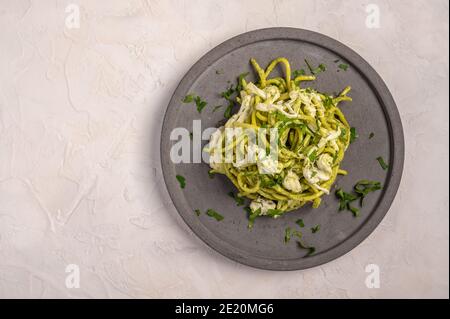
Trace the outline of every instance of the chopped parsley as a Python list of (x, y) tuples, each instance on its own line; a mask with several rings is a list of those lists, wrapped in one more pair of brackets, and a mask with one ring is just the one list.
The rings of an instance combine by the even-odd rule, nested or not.
[(244, 198), (236, 195), (231, 191), (228, 194), (230, 197), (234, 199), (237, 205), (238, 206), (242, 206), (244, 203)]
[(215, 69), (215, 73), (218, 75), (223, 74), (223, 70), (221, 69), (217, 69), (216, 71)]
[(254, 227), (253, 226), (255, 219), (259, 216), (261, 212), (261, 208), (258, 208), (256, 211), (252, 212), (249, 206), (244, 209), (249, 213), (248, 218), (249, 219), (248, 226), (246, 226), (250, 229)]
[(351, 126), (350, 133), (350, 143), (353, 143), (356, 139), (357, 138), (359, 137), (356, 131), (356, 128), (352, 127)]
[(203, 100), (201, 100), (203, 99), (199, 96), (196, 96), (194, 99), (197, 109), (197, 110), (200, 114), (204, 108), (205, 106), (206, 108), (207, 102)]
[(375, 135), (372, 131), (369, 135), (369, 139), (372, 139)]
[(194, 211), (198, 217), (199, 216), (201, 215), (201, 211), (199, 209), (195, 209)]
[(218, 110), (220, 108), (224, 106), (222, 105), (216, 105), (218, 106), (214, 106), (214, 109), (213, 107), (212, 112), (214, 112)]
[(275, 209), (268, 209), (267, 212), (267, 216), (271, 216), (269, 217), (275, 218), (283, 214), (284, 212), (283, 210)]
[(232, 116), (231, 115), (233, 104), (233, 102), (230, 102), (226, 109), (224, 113), (224, 117), (227, 119), (228, 119)]
[(221, 221), (225, 218), (223, 216), (214, 210), (212, 209), (207, 209), (206, 214), (211, 217), (215, 219), (217, 220), (215, 221)]
[(245, 77), (250, 73), (246, 72), (245, 73), (241, 73), (238, 77), (237, 84), (235, 90), (237, 94), (239, 94), (243, 87), (242, 86), (242, 82)]
[(381, 183), (376, 181), (363, 180), (359, 180), (354, 187), (354, 191), (357, 193), (360, 198), (361, 205), (362, 207), (362, 204), (363, 200), (368, 193), (373, 192), (382, 188)]
[(308, 157), (311, 162), (314, 162), (316, 160), (317, 156), (317, 152), (315, 149)]
[(179, 183), (181, 188), (184, 189), (186, 185), (186, 181), (184, 177), (180, 175), (176, 175), (176, 179), (177, 179)]
[(381, 183), (376, 181), (360, 180), (355, 185), (353, 189), (355, 193), (348, 193), (339, 188), (335, 193), (336, 197), (340, 200), (339, 211), (346, 209), (352, 212), (355, 217), (359, 216), (359, 209), (351, 205), (353, 202), (359, 199), (361, 208), (363, 205), (363, 201), (367, 194), (381, 189), (382, 187)]
[(299, 70), (294, 70), (293, 73), (293, 77), (294, 79), (299, 76), (305, 75), (306, 73), (304, 69), (297, 69)]
[(318, 232), (319, 231), (321, 226), (319, 224), (311, 228), (311, 232), (314, 233)]
[(185, 96), (182, 101), (184, 103), (192, 103), (194, 101), (195, 95), (193, 94), (189, 94)]
[(220, 93), (221, 97), (222, 97), (227, 100), (229, 101), (232, 100), (232, 96), (235, 91), (234, 87), (233, 85), (229, 85), (231, 86), (224, 91)]
[(299, 227), (303, 228), (305, 225), (302, 219), (298, 219), (296, 222), (296, 223)]
[(214, 178), (215, 172), (214, 174), (213, 170), (209, 170), (208, 173), (209, 178), (212, 178), (210, 179)]
[(378, 161), (382, 169), (385, 170), (389, 167), (389, 165), (385, 163), (384, 159), (382, 158), (384, 157), (379, 156), (378, 158), (377, 156), (377, 161)]
[(359, 216), (359, 209), (351, 205), (352, 202), (357, 200), (359, 197), (356, 195), (349, 193), (345, 192), (340, 188), (336, 190), (335, 194), (338, 198), (340, 200), (339, 211), (346, 209), (352, 212), (355, 217)]
[(307, 250), (307, 254), (304, 256), (307, 257), (315, 253), (316, 250), (315, 247), (311, 246), (308, 246), (303, 243), (301, 243), (303, 242), (299, 240), (298, 239), (297, 244), (299, 248)]
[(291, 228), (289, 227), (288, 226), (285, 230), (284, 242), (287, 243), (290, 241), (291, 237)]
[(190, 103), (195, 102), (197, 109), (197, 110), (200, 114), (201, 112), (207, 104), (207, 102), (203, 100), (200, 96), (197, 96), (193, 94), (189, 94), (185, 96), (182, 101), (184, 103)]
[(306, 58), (305, 60), (304, 60), (311, 74), (315, 75), (321, 72), (327, 71), (326, 70), (326, 65), (322, 63), (318, 65), (318, 67), (317, 68), (313, 68)]
[(349, 66), (348, 64), (344, 64), (342, 63), (338, 65), (339, 69), (346, 71), (348, 71), (346, 70), (350, 67)]

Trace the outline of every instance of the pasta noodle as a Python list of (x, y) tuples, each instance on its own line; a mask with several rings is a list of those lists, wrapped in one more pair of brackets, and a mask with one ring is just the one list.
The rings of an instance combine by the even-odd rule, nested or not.
[[(289, 61), (283, 57), (273, 60), (264, 70), (253, 57), (250, 61), (258, 77), (257, 83), (247, 82), (242, 77), (240, 85), (241, 89), (236, 100), (240, 103), (240, 110), (212, 135), (207, 151), (210, 153), (210, 164), (213, 173), (220, 173), (226, 175), (239, 191), (239, 196), (244, 196), (252, 200), (250, 207), (252, 211), (262, 215), (277, 213), (273, 218), (311, 202), (316, 209), (320, 204), (322, 195), (328, 194), (338, 174), (348, 174), (339, 167), (350, 142), (350, 127), (338, 105), (341, 101), (352, 101), (348, 95), (351, 88), (347, 87), (337, 96), (333, 97), (310, 88), (301, 88), (302, 82), (315, 80), (315, 75), (301, 75), (292, 79)], [(241, 165), (235, 161), (242, 154), (250, 157), (250, 137), (244, 134), (237, 135), (227, 145), (226, 128), (253, 129), (266, 150), (270, 139), (269, 129), (277, 129), (277, 163), (264, 163), (260, 151), (256, 154), (255, 161)], [(285, 77), (269, 77), (274, 68), (280, 63), (283, 66)], [(218, 154), (220, 159), (227, 151), (234, 161), (213, 160)], [(266, 164), (275, 169), (270, 173), (262, 173), (261, 168)]]

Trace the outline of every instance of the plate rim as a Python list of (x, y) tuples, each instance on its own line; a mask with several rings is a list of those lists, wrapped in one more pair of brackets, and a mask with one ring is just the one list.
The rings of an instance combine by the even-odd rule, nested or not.
[[(373, 232), (381, 222), (389, 210), (399, 188), (403, 171), (405, 146), (403, 128), (400, 115), (394, 99), (387, 86), (381, 77), (369, 63), (351, 48), (336, 40), (320, 33), (304, 29), (285, 27), (275, 27), (255, 30), (240, 34), (229, 39), (216, 46), (201, 57), (186, 73), (180, 81), (170, 99), (163, 118), (160, 142), (160, 156), (163, 178), (170, 197), (178, 213), (191, 230), (207, 245), (222, 255), (242, 264), (260, 269), (284, 271), (291, 270), (302, 270), (318, 266), (336, 259), (346, 254), (355, 248)], [(169, 117), (185, 93), (184, 87), (190, 84), (210, 65), (223, 56), (243, 46), (262, 41), (270, 40), (291, 40), (311, 43), (337, 53), (352, 65), (357, 67), (376, 95), (384, 112), (388, 126), (390, 139), (390, 154), (388, 175), (383, 195), (370, 217), (349, 237), (324, 253), (304, 258), (280, 260), (239, 253), (237, 248), (229, 243), (222, 241), (206, 227), (193, 217), (196, 215), (186, 209), (186, 199), (175, 196), (173, 189), (179, 186), (170, 170), (173, 165), (170, 161), (169, 150), (170, 142)]]

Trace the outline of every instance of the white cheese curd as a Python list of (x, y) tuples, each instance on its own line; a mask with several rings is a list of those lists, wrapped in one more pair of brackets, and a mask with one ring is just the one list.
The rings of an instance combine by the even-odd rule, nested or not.
[(278, 162), (280, 161), (274, 159), (269, 156), (270, 157), (264, 157), (263, 159), (259, 159), (257, 163), (258, 170), (260, 174), (272, 174), (279, 173), (282, 169), (282, 165)]
[(302, 187), (300, 181), (299, 176), (292, 171), (288, 171), (283, 181), (283, 187), (287, 189), (288, 190), (290, 190), (295, 193), (298, 193), (302, 191)]
[(341, 134), (341, 131), (339, 127), (336, 131), (329, 131), (327, 136), (321, 138), (318, 144), (318, 147), (321, 148), (325, 146), (328, 142), (335, 141), (338, 139)]
[(267, 96), (265, 92), (257, 87), (251, 82), (247, 84), (246, 89), (249, 94), (253, 94), (259, 96), (263, 99), (266, 100)]
[(328, 174), (330, 174), (332, 173), (332, 169), (333, 157), (326, 153), (320, 155), (317, 160), (317, 165), (318, 169)]
[(260, 215), (266, 215), (269, 209), (274, 209), (276, 208), (276, 204), (271, 200), (265, 199), (261, 197), (258, 197), (258, 198), (252, 201), (250, 205), (250, 208), (253, 213), (259, 209), (261, 209)]
[(213, 133), (211, 135), (209, 144), (204, 149), (204, 151), (209, 153), (210, 155), (209, 164), (211, 168), (219, 172), (224, 172), (222, 168), (222, 159), (219, 155), (221, 151), (223, 138), (224, 126), (221, 126)]

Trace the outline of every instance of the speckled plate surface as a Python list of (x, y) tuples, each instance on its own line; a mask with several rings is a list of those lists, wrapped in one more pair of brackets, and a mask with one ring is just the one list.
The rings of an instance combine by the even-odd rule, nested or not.
[[(289, 28), (269, 28), (245, 33), (224, 42), (203, 56), (188, 72), (181, 81), (168, 105), (163, 124), (161, 140), (161, 162), (167, 188), (175, 206), (186, 223), (205, 243), (222, 254), (240, 263), (259, 268), (275, 270), (295, 270), (308, 268), (328, 262), (346, 253), (355, 247), (375, 229), (387, 212), (396, 194), (402, 174), (404, 157), (404, 141), (401, 120), (392, 96), (381, 78), (367, 62), (350, 48), (331, 38), (311, 31)], [(290, 60), (292, 69), (306, 68), (304, 58), (308, 59), (314, 66), (323, 63), (327, 65), (327, 71), (320, 73), (311, 86), (323, 92), (337, 92), (351, 84), (353, 102), (340, 105), (351, 126), (356, 127), (359, 137), (348, 149), (341, 167), (349, 171), (349, 175), (337, 177), (336, 185), (349, 192), (358, 180), (365, 179), (380, 181), (384, 186), (383, 190), (370, 194), (365, 200), (360, 217), (356, 218), (348, 211), (338, 212), (338, 202), (333, 193), (323, 197), (322, 205), (317, 209), (307, 206), (289, 213), (278, 219), (258, 218), (250, 231), (247, 227), (248, 221), (245, 211), (227, 194), (235, 189), (225, 176), (217, 175), (212, 180), (208, 175), (209, 166), (205, 163), (190, 163), (174, 164), (170, 157), (170, 150), (175, 141), (170, 141), (170, 134), (175, 127), (183, 127), (192, 132), (193, 120), (201, 119), (202, 128), (215, 127), (222, 118), (225, 107), (215, 112), (211, 111), (215, 105), (225, 104), (219, 93), (225, 90), (231, 80), (234, 84), (238, 73), (250, 72), (247, 80), (256, 80), (249, 61), (252, 56), (264, 67), (273, 59), (282, 55)], [(296, 228), (295, 220), (302, 218), (306, 226), (301, 229), (305, 243), (316, 248), (316, 254), (306, 257), (306, 251), (299, 248), (294, 241), (284, 244), (284, 232), (286, 227)], [(194, 92), (209, 102), (200, 115), (193, 104), (184, 104), (180, 101), (190, 92)], [(198, 208), (203, 212), (210, 207), (225, 216), (220, 222), (204, 214), (197, 216), (193, 211)], [(388, 170), (383, 170), (375, 159), (381, 155), (389, 165)], [(186, 178), (186, 187), (181, 189), (176, 178), (177, 173)], [(345, 71), (338, 68), (339, 63), (349, 64), (349, 69)], [(320, 224), (320, 231), (313, 234), (309, 228)], [(376, 135), (369, 139), (371, 131)]]

